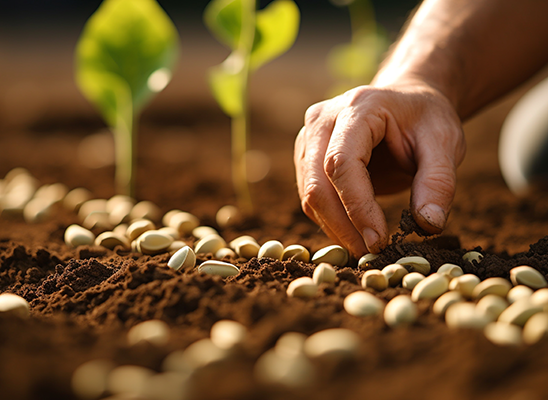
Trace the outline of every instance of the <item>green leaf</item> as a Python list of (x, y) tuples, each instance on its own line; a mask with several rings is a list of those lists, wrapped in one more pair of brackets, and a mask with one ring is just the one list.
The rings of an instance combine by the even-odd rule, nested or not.
[(300, 13), (298, 8), (294, 1), (290, 0), (275, 0), (262, 10), (257, 11), (255, 39), (250, 61), (250, 69), (254, 70), (266, 63), (286, 52), (294, 43), (298, 33), (300, 17)]
[(121, 92), (128, 91), (133, 113), (138, 113), (155, 92), (159, 91), (169, 82), (177, 54), (178, 36), (176, 29), (167, 15), (155, 0), (105, 0), (87, 22), (76, 48), (76, 77), (78, 85), (86, 97), (98, 107), (109, 125), (116, 126), (118, 119), (115, 114), (121, 109), (120, 100), (129, 98)]
[(244, 102), (244, 81), (245, 77), (241, 72), (241, 65), (244, 61), (234, 53), (221, 64), (215, 67), (210, 69), (209, 78), (210, 87), (216, 100), (226, 114), (232, 117), (240, 115), (244, 112), (243, 108)]
[[(250, 57), (250, 69), (254, 70), (285, 52), (293, 45), (298, 33), (300, 14), (298, 7), (293, 0), (275, 0), (262, 10), (257, 11), (255, 36), (252, 51)], [(213, 0), (208, 5), (204, 13), (204, 20), (206, 25), (216, 37), (220, 41), (233, 50), (237, 49), (240, 36), (242, 20), (242, 0)]]

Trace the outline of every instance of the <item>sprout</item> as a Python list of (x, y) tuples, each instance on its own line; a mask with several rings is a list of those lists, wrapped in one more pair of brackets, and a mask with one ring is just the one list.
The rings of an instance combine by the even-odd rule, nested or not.
[(248, 184), (245, 158), (248, 138), (248, 101), (247, 97), (249, 76), (256, 69), (287, 51), (295, 41), (298, 31), (300, 14), (297, 5), (291, 0), (275, 0), (262, 10), (257, 11), (256, 0), (211, 0), (204, 13), (204, 20), (206, 25), (219, 41), (233, 50), (223, 63), (211, 69), (209, 79), (212, 92), (223, 111), (232, 118), (232, 172), (234, 188), (241, 207), (245, 211), (251, 211), (252, 205)]
[(87, 22), (76, 47), (76, 81), (82, 92), (99, 110), (106, 123), (114, 133), (116, 154), (116, 181), (118, 193), (134, 195), (134, 172), (138, 115), (154, 94), (160, 91), (169, 83), (178, 52), (178, 35), (175, 27), (167, 15), (155, 0), (105, 0)]

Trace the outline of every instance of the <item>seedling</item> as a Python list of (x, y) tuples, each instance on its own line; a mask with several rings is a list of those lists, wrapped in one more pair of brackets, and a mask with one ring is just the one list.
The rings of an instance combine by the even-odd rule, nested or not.
[(129, 195), (134, 195), (137, 124), (140, 112), (155, 93), (159, 92), (169, 83), (178, 52), (178, 34), (171, 20), (155, 0), (105, 0), (87, 22), (76, 47), (76, 80), (80, 89), (90, 102), (97, 107), (106, 123), (113, 130), (116, 152), (116, 183), (118, 192)]
[(373, 8), (370, 0), (330, 0), (335, 6), (347, 6), (349, 12), (351, 25), (352, 35), (350, 43), (342, 44), (334, 47), (328, 55), (328, 66), (333, 76), (339, 80), (330, 95), (337, 95), (357, 86), (369, 83), (375, 74), (383, 55), (389, 47), (389, 41), (384, 31), (376, 22)]
[(257, 10), (256, 0), (213, 0), (207, 6), (204, 13), (205, 24), (219, 41), (228, 46), (232, 51), (225, 61), (210, 70), (209, 81), (214, 97), (222, 109), (232, 120), (232, 174), (234, 187), (241, 208), (246, 212), (252, 211), (252, 203), (248, 185), (245, 157), (248, 139), (248, 83), (250, 74), (266, 63), (287, 51), (295, 41), (298, 31), (300, 15), (297, 5), (291, 0), (275, 0), (262, 10)]

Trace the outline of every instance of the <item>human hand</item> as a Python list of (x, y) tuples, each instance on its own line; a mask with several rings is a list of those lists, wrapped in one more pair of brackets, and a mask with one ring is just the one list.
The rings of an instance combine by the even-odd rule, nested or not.
[(375, 198), (375, 194), (389, 194), (411, 187), (410, 207), (413, 216), (420, 227), (431, 233), (439, 233), (444, 229), (454, 195), (456, 182), (456, 168), (464, 158), (465, 144), (460, 120), (453, 107), (444, 95), (426, 84), (414, 83), (381, 87), (361, 86), (334, 98), (311, 106), (306, 112), (305, 125), (296, 137), (294, 158), (299, 195), (305, 214), (319, 225), (329, 237), (344, 246), (357, 258), (368, 252), (378, 253), (388, 244), (388, 234), (386, 220), (382, 210)]

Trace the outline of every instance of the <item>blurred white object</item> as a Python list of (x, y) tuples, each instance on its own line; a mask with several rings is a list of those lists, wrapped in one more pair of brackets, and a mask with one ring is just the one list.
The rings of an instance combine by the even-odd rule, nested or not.
[(548, 78), (534, 87), (519, 100), (508, 115), (502, 127), (499, 145), (499, 162), (502, 174), (509, 188), (516, 194), (520, 195), (525, 193), (532, 182), (548, 181)]

